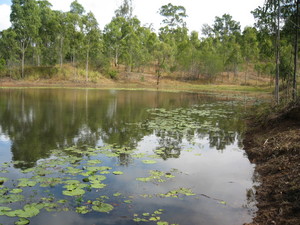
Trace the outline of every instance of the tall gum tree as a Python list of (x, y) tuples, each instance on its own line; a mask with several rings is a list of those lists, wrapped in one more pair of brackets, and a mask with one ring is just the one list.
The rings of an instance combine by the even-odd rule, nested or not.
[(39, 15), (39, 8), (37, 2), (34, 0), (12, 0), (12, 2), (10, 18), (12, 25), (13, 30), (17, 33), (16, 37), (19, 44), (19, 50), (21, 54), (21, 77), (24, 78), (25, 56), (26, 51), (31, 42), (32, 44), (38, 36), (39, 29), (41, 25), (41, 21)]
[(87, 15), (83, 16), (83, 20), (82, 18), (83, 24), (83, 32), (84, 36), (83, 40), (84, 44), (84, 48), (86, 55), (86, 82), (88, 81), (89, 69), (89, 63), (90, 53), (93, 48), (99, 48), (100, 32), (97, 21), (94, 16), (92, 12), (89, 12)]

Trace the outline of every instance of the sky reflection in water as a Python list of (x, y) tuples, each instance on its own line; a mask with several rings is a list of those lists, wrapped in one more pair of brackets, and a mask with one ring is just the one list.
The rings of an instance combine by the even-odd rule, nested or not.
[[(242, 224), (250, 221), (254, 207), (252, 202), (247, 199), (247, 193), (252, 187), (253, 165), (250, 164), (241, 147), (242, 135), (244, 125), (239, 116), (243, 108), (241, 100), (225, 96), (219, 97), (201, 94), (152, 92), (148, 91), (112, 91), (53, 89), (19, 89), (15, 90), (3, 89), (0, 93), (0, 162), (22, 161), (9, 169), (9, 173), (0, 175), (16, 179), (25, 176), (20, 169), (35, 167), (38, 161), (51, 157), (51, 150), (68, 148), (73, 145), (94, 147), (109, 145), (130, 150), (135, 150), (134, 154), (144, 153), (141, 158), (136, 158), (131, 154), (122, 153), (115, 157), (99, 154), (90, 158), (102, 160), (101, 166), (109, 166), (114, 168), (110, 171), (123, 171), (123, 175), (117, 176), (110, 174), (106, 175), (107, 179), (103, 181), (107, 187), (89, 192), (83, 198), (83, 205), (87, 199), (92, 200), (102, 195), (110, 197), (104, 201), (113, 205), (115, 209), (108, 214), (93, 212), (84, 215), (76, 214), (74, 198), (62, 195), (62, 184), (50, 189), (56, 199), (65, 198), (70, 201), (69, 212), (46, 212), (42, 210), (40, 214), (30, 219), (32, 224), (66, 225), (83, 224), (133, 224), (134, 214), (138, 214), (149, 213), (159, 209), (164, 209), (160, 220), (178, 224), (196, 224), (223, 225)], [(158, 170), (176, 176), (162, 183), (154, 181), (145, 183), (136, 180), (136, 178), (149, 176), (149, 170)], [(189, 188), (196, 196), (184, 196), (179, 198), (166, 198), (157, 195), (181, 188)], [(0, 216), (0, 220), (12, 225), (16, 219)], [(24, 188), (26, 203), (30, 202), (28, 192), (29, 188)], [(142, 160), (155, 160), (156, 164), (144, 164)], [(33, 188), (40, 194), (45, 190), (37, 186)], [(116, 192), (122, 193), (122, 197), (113, 197)], [(22, 205), (14, 202), (12, 208)], [(157, 221), (151, 221), (144, 224), (156, 224)], [(123, 203), (130, 198), (131, 203)]]

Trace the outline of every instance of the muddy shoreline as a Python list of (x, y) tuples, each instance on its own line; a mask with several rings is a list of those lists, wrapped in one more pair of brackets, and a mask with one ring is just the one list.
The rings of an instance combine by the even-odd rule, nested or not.
[(245, 149), (251, 162), (256, 164), (255, 174), (258, 174), (260, 185), (256, 187), (256, 196), (258, 211), (251, 225), (292, 225), (300, 224), (300, 104), (298, 103), (288, 107), (278, 114), (271, 113), (265, 121), (254, 121), (248, 122), (248, 129), (245, 134), (244, 143)]

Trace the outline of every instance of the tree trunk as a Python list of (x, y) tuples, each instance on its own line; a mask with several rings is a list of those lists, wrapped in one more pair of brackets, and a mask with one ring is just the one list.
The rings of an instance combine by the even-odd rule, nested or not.
[(76, 55), (75, 50), (73, 50), (72, 65), (74, 69), (74, 76), (77, 80), (76, 66)]
[(297, 97), (297, 71), (298, 53), (298, 48), (299, 28), (299, 6), (300, 0), (297, 0), (296, 3), (296, 25), (295, 34), (296, 32), (295, 38), (294, 55), (294, 66), (293, 83), (293, 100), (295, 101)]
[(65, 38), (61, 37), (60, 44), (60, 68), (62, 68), (63, 62), (63, 39)]
[(247, 59), (246, 61), (246, 66), (245, 79), (245, 86), (247, 82), (247, 77), (248, 73), (249, 63)]
[(116, 48), (115, 53), (115, 64), (114, 62), (116, 68), (117, 66), (118, 68), (118, 48)]
[(89, 63), (89, 50), (87, 50), (86, 61), (86, 82), (88, 82), (88, 77)]
[(161, 76), (160, 71), (158, 71), (157, 78), (157, 87), (159, 84), (160, 78)]
[(25, 47), (23, 43), (22, 45), (22, 51), (21, 49), (22, 53), (22, 57), (21, 68), (21, 78), (24, 78), (24, 73), (25, 59)]
[(278, 10), (277, 15), (277, 30), (276, 47), (276, 71), (275, 88), (275, 100), (278, 105), (279, 103), (279, 74), (280, 56), (280, 0), (278, 0), (278, 7), (277, 5)]

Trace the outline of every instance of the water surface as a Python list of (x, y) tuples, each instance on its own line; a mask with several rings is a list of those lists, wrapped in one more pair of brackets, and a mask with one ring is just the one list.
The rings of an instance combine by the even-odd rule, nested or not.
[[(10, 207), (10, 212), (18, 209), (25, 210), (23, 205), (30, 204), (39, 207), (39, 213), (29, 218), (31, 224), (59, 225), (90, 224), (179, 224), (232, 225), (250, 222), (254, 208), (251, 198), (253, 168), (242, 149), (242, 132), (245, 126), (240, 116), (244, 109), (242, 100), (236, 98), (195, 93), (175, 93), (143, 91), (92, 90), (53, 89), (1, 89), (0, 94), (0, 166), (0, 177), (8, 178), (0, 188), (2, 195), (0, 199), (0, 221), (4, 224), (13, 224), (20, 216), (10, 217), (1, 214), (1, 206)], [(64, 195), (66, 188), (66, 181), (78, 180), (82, 186), (83, 193), (73, 196)], [(100, 182), (103, 187), (93, 188), (91, 180), (83, 183), (83, 179), (94, 175), (101, 175), (105, 178)], [(110, 205), (114, 208), (108, 212), (99, 212), (92, 209), (95, 201)], [(14, 195), (12, 189), (21, 189), (23, 198), (14, 202), (7, 201), (7, 196)], [(20, 178), (28, 178), (36, 183), (33, 187), (20, 185)], [(109, 167), (104, 171), (99, 169), (90, 174), (91, 167)], [(77, 210), (82, 206), (88, 211), (83, 215)], [(50, 182), (50, 178), (60, 179)], [(120, 175), (112, 173), (121, 171)], [(73, 172), (70, 168), (78, 169)]]

